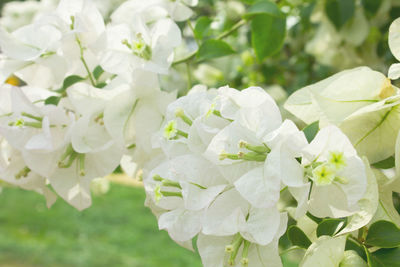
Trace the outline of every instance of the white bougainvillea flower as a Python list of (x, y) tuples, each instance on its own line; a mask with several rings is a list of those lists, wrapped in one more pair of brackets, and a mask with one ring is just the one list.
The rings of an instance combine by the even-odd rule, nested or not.
[(219, 194), (226, 188), (226, 182), (216, 167), (206, 160), (201, 157), (193, 155), (182, 155), (166, 161), (151, 171), (144, 181), (146, 192), (148, 199), (158, 207), (164, 210), (159, 216), (159, 225), (160, 229), (166, 229), (172, 238), (178, 242), (183, 242), (191, 239), (198, 234), (202, 227), (202, 218), (205, 210), (215, 198)]
[(104, 36), (106, 44), (105, 48), (100, 54), (100, 63), (104, 70), (123, 76), (127, 81), (131, 80), (132, 73), (137, 69), (141, 69), (157, 73), (166, 73), (173, 59), (173, 49), (181, 43), (181, 34), (177, 25), (171, 19), (162, 19), (150, 25), (148, 25), (138, 17), (134, 23), (128, 24), (109, 25)]
[(328, 126), (320, 130), (320, 131), (312, 142), (304, 148), (303, 152), (302, 165), (304, 166), (306, 178), (312, 181), (311, 192), (309, 198), (309, 211), (314, 215), (320, 217), (342, 217), (350, 215), (359, 209), (358, 202), (364, 195), (367, 187), (367, 178), (366, 169), (362, 160), (357, 155), (356, 151), (346, 136), (336, 126)]
[(154, 137), (153, 146), (160, 147), (168, 157), (176, 155), (185, 154), (191, 152), (202, 153), (206, 148), (210, 139), (215, 135), (222, 125), (226, 125), (224, 120), (219, 120), (222, 118), (217, 118), (208, 113), (216, 95), (214, 90), (207, 91), (207, 88), (202, 86), (194, 86), (186, 96), (180, 98), (168, 105), (165, 116), (165, 121), (162, 126), (160, 132)]
[[(63, 144), (65, 135), (73, 119), (68, 116), (63, 108), (51, 105), (43, 106), (37, 106), (32, 103), (20, 88), (15, 87), (9, 90), (9, 97), (4, 99), (10, 99), (11, 105), (9, 113), (4, 114), (0, 119), (0, 132), (8, 141), (12, 146), (22, 152), (29, 150), (42, 149), (50, 151), (58, 149)], [(4, 86), (1, 90), (8, 91)]]
[[(265, 152), (269, 151), (267, 147), (262, 148), (263, 144), (262, 139), (266, 134), (278, 128), (282, 121), (279, 109), (273, 99), (263, 90), (257, 87), (251, 87), (242, 91), (238, 91), (228, 87), (221, 87), (218, 91), (218, 95), (216, 99), (215, 112), (224, 118), (233, 121), (220, 131), (211, 141), (205, 153), (210, 159), (218, 164), (232, 164), (236, 159), (229, 155), (234, 155), (247, 150), (252, 146), (261, 148)], [(264, 162), (266, 156), (259, 155), (259, 161)]]
[(0, 173), (0, 179), (6, 182), (19, 187), (27, 190), (31, 190), (43, 195), (46, 199), (47, 207), (50, 208), (57, 198), (55, 194), (47, 187), (47, 183), (46, 179), (34, 172), (26, 165), (20, 152), (17, 150), (9, 146), (6, 141), (2, 140), (1, 143)]
[[(8, 127), (15, 131), (28, 129), (33, 132), (32, 136), (21, 149), (26, 163), (29, 168), (40, 175), (49, 179), (50, 183), (56, 192), (69, 203), (81, 211), (91, 205), (90, 192), (90, 184), (92, 179), (105, 176), (113, 171), (118, 165), (122, 156), (123, 148), (118, 141), (113, 139), (105, 128), (102, 115), (108, 99), (114, 94), (118, 93), (118, 90), (101, 90), (84, 83), (78, 83), (68, 89), (68, 96), (70, 115), (73, 111), (76, 117), (67, 116), (63, 106), (46, 105), (40, 109), (38, 113), (34, 113), (34, 109), (24, 112), (16, 113), (24, 116), (23, 120), (18, 120)], [(40, 118), (41, 112), (49, 115)], [(19, 101), (19, 107), (25, 102)]]
[(349, 266), (366, 267), (367, 265), (365, 261), (354, 251), (345, 251), (346, 236), (334, 237), (326, 236), (322, 236), (308, 248), (304, 257), (300, 263), (299, 267), (305, 267), (324, 266), (328, 267), (345, 266)]
[(175, 98), (175, 93), (168, 93), (160, 90), (158, 82), (157, 75), (151, 72), (137, 71), (131, 84), (122, 83), (119, 87), (120, 92), (111, 99), (107, 104), (104, 111), (104, 123), (107, 130), (115, 140), (122, 140), (124, 145), (128, 150), (129, 156), (142, 168), (144, 163), (150, 161), (153, 156), (156, 157), (156, 153), (152, 145), (152, 140), (153, 134), (159, 130), (164, 118), (167, 105), (171, 103)]
[[(200, 234), (198, 238), (197, 244), (202, 261), (204, 267), (232, 266), (238, 267), (243, 266), (253, 267), (270, 266), (282, 266), (281, 258), (280, 258), (278, 250), (278, 243), (279, 237), (285, 233), (287, 225), (287, 214), (280, 214), (280, 222), (279, 226), (275, 231), (273, 238), (267, 245), (260, 245), (251, 241), (239, 234), (228, 236), (217, 236)], [(264, 218), (260, 217), (258, 219), (262, 220)]]
[(382, 74), (372, 70), (367, 67), (359, 67), (352, 69), (343, 71), (317, 83), (303, 88), (297, 91), (291, 95), (285, 104), (285, 108), (299, 118), (308, 124), (319, 120), (321, 126), (332, 124), (338, 125), (350, 115), (361, 108), (374, 103), (391, 96), (397, 92), (397, 88), (393, 87), (388, 79)]
[[(61, 82), (66, 70), (65, 60), (55, 53), (63, 34), (57, 28), (52, 25), (41, 23), (34, 23), (22, 27), (11, 33), (9, 33), (0, 28), (0, 46), (5, 57), (2, 61), (0, 68), (0, 81), (2, 84), (10, 74), (15, 72), (30, 85), (53, 85), (50, 83), (57, 83)], [(40, 75), (44, 82), (30, 82), (33, 75), (28, 72), (30, 71)], [(22, 72), (27, 67), (29, 71)]]

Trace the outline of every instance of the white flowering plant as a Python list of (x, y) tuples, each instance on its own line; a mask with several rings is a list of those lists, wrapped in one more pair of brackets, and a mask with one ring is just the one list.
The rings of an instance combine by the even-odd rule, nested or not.
[[(400, 64), (393, 60), (387, 75), (364, 66), (348, 69), (295, 91), (288, 97), (281, 84), (265, 86), (266, 79), (259, 79), (267, 63), (281, 58), (285, 49), (296, 52), (296, 40), (286, 37), (305, 25), (303, 11), (313, 12), (313, 22), (319, 22), (314, 38), (304, 44), (305, 49), (319, 61), (337, 67), (337, 59), (363, 45), (377, 27), (390, 21), (377, 17), (388, 13), (394, 2), (382, 0), (271, 1), (267, 0), (215, 3), (216, 16), (202, 16), (208, 4), (195, 0), (129, 0), (125, 1), (67, 0), (54, 1), (42, 0), (6, 4), (0, 21), (0, 179), (4, 183), (43, 194), (49, 209), (59, 196), (79, 211), (91, 207), (91, 187), (97, 192), (106, 191), (109, 185), (101, 180), (120, 166), (131, 177), (141, 177), (146, 195), (145, 205), (155, 214), (160, 229), (166, 230), (171, 238), (183, 247), (198, 252), (205, 267), (236, 266), (283, 266), (282, 257), (296, 257), (303, 267), (330, 266), (399, 266), (400, 250), (400, 216), (393, 202), (393, 194), (400, 193), (400, 93), (395, 84), (400, 75)], [(396, 59), (400, 61), (400, 18), (393, 21), (388, 32), (388, 47)], [(364, 51), (351, 61), (373, 62), (363, 58)], [(239, 76), (241, 91), (235, 88)], [(383, 60), (377, 65), (384, 66), (388, 62)]]

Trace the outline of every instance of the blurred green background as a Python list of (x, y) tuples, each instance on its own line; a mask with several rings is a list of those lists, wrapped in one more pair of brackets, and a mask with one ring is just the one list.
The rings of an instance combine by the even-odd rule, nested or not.
[[(93, 196), (93, 203), (92, 207), (82, 212), (77, 211), (59, 198), (51, 209), (47, 209), (44, 198), (36, 193), (15, 188), (4, 188), (0, 196), (0, 267), (101, 267), (105, 266), (120, 267), (198, 267), (202, 266), (198, 255), (179, 246), (173, 242), (165, 231), (159, 231), (156, 220), (148, 208), (144, 207), (145, 194), (142, 188), (124, 186), (112, 183), (110, 190), (107, 194), (99, 196)], [(286, 261), (285, 267), (297, 266)]]
[(80, 267), (115, 266), (150, 267), (201, 266), (200, 258), (197, 254), (180, 247), (171, 240), (166, 232), (158, 230), (156, 219), (144, 205), (145, 194), (143, 188), (128, 187), (115, 184), (111, 184), (110, 190), (107, 194), (93, 197), (93, 206), (82, 212), (76, 210), (61, 199), (57, 201), (51, 209), (47, 209), (44, 198), (36, 193), (15, 188), (4, 188), (0, 196), (0, 267), (65, 267), (69, 266)]

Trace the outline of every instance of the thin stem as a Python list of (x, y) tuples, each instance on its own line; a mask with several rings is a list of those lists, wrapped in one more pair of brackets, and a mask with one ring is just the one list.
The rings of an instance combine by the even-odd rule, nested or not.
[(192, 86), (192, 78), (190, 66), (189, 62), (186, 62), (187, 73), (188, 83), (188, 90), (190, 90)]
[[(230, 29), (222, 33), (214, 39), (219, 40), (220, 40), (228, 36), (234, 32), (242, 26), (246, 24), (246, 20), (243, 19), (238, 22)], [(199, 50), (196, 50), (184, 58), (181, 59), (173, 62), (172, 65), (173, 66), (186, 62), (190, 60), (195, 57), (198, 51)]]
[(228, 30), (222, 33), (218, 36), (215, 38), (218, 40), (220, 40), (228, 36), (234, 32), (242, 26), (246, 24), (246, 20), (243, 19), (239, 21), (233, 26)]
[(190, 20), (187, 20), (189, 28), (190, 28), (193, 34), (194, 39), (196, 42), (199, 47), (200, 45), (200, 40), (197, 39), (195, 32), (195, 30)]
[(294, 246), (290, 248), (286, 250), (285, 250), (278, 254), (281, 256), (289, 252), (294, 250), (301, 249), (306, 250), (303, 248), (298, 246)]
[(95, 87), (96, 85), (95, 81), (84, 57), (84, 49), (78, 37), (79, 36), (75, 36), (76, 41), (80, 49), (80, 59), (82, 62), (88, 74), (88, 76), (92, 85)]

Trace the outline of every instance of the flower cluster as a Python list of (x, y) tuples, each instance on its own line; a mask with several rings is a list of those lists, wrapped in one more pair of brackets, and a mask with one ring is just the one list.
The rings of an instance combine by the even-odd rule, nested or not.
[[(270, 1), (256, 1), (246, 12), (244, 3), (219, 4), (219, 9), (239, 20), (216, 35), (216, 22), (206, 17), (199, 17), (194, 28), (190, 20), (198, 0), (59, 0), (44, 0), (8, 5), (4, 9), (11, 17), (3, 16), (0, 21), (0, 181), (43, 194), (51, 207), (58, 195), (80, 211), (91, 205), (90, 186), (100, 193), (108, 190), (108, 184), (100, 179), (121, 166), (131, 177), (140, 168), (146, 193), (146, 203), (158, 219), (159, 228), (166, 230), (174, 241), (191, 250), (195, 238), (204, 267), (237, 266), (282, 266), (278, 245), (285, 232), (298, 234), (291, 244), (307, 250), (299, 266), (325, 266), (327, 257), (333, 266), (357, 264), (362, 267), (376, 255), (377, 248), (392, 248), (400, 246), (400, 241), (381, 242), (366, 229), (397, 228), (388, 222), (378, 223), (382, 218), (400, 226), (400, 217), (393, 207), (392, 192), (400, 192), (400, 90), (390, 81), (400, 78), (400, 63), (390, 66), (388, 76), (367, 67), (359, 67), (343, 71), (326, 79), (298, 90), (289, 97), (284, 107), (309, 126), (300, 131), (293, 121), (283, 118), (278, 105), (264, 89), (256, 87), (239, 90), (227, 86), (209, 90), (205, 85), (196, 85), (186, 94), (177, 83), (185, 79), (173, 77), (181, 70), (170, 66), (186, 63), (189, 89), (192, 85), (191, 62), (198, 62), (198, 70), (192, 73), (211, 86), (222, 81), (224, 76), (220, 67), (207, 65), (207, 60), (232, 54), (235, 50), (223, 39), (249, 22), (255, 54), (262, 60), (280, 50), (271, 43), (264, 48), (264, 32), (257, 32), (263, 18), (270, 27), (282, 28), (281, 38), (285, 36), (286, 20), (278, 5)], [(367, 40), (370, 26), (364, 1), (345, 1), (354, 4), (354, 19), (337, 21), (328, 10), (329, 1), (321, 1), (313, 13), (322, 22), (314, 39), (309, 42), (308, 49), (320, 55), (320, 62), (330, 62), (348, 50), (341, 47), (344, 42), (354, 49)], [(389, 46), (396, 59), (400, 60), (400, 20), (396, 19), (389, 29)], [(187, 44), (183, 43), (182, 33), (185, 21), (194, 38)], [(173, 60), (179, 49), (193, 50), (191, 46), (198, 46), (197, 50), (178, 60)], [(240, 47), (248, 43), (246, 27), (239, 30)], [(349, 239), (366, 254), (346, 251)], [(248, 67), (254, 68), (250, 51), (245, 51), (242, 56)], [(385, 5), (375, 7), (377, 14), (386, 14), (389, 7)], [(272, 86), (269, 91), (281, 98), (283, 89)], [(338, 48), (331, 51), (321, 50), (321, 42)], [(324, 41), (334, 31), (336, 39)]]
[(288, 217), (286, 210), (279, 202), (284, 191), (288, 190), (298, 203), (293, 218), (301, 218), (308, 212), (319, 217), (329, 216), (336, 218), (347, 216), (359, 211), (358, 201), (365, 195), (367, 181), (365, 166), (348, 139), (336, 126), (328, 126), (322, 129), (310, 144), (303, 133), (289, 120), (283, 121), (278, 107), (270, 96), (261, 88), (253, 87), (240, 91), (227, 87), (207, 90), (199, 86), (168, 106), (165, 123), (160, 132), (154, 139), (154, 144), (164, 150), (164, 157), (159, 164), (145, 174), (144, 182), (147, 195), (146, 203), (158, 218), (160, 229), (166, 229), (173, 240), (190, 248), (192, 238), (198, 236), (197, 244), (204, 266), (262, 266), (266, 265), (281, 266), (278, 250), (278, 240), (286, 232)]
[[(2, 148), (1, 180), (45, 194), (49, 206), (56, 200), (49, 184), (59, 196), (81, 211), (91, 205), (90, 184), (93, 179), (110, 174), (119, 166), (122, 157), (141, 165), (158, 153), (151, 145), (151, 135), (160, 128), (167, 105), (175, 99), (175, 94), (161, 91), (158, 79), (160, 73), (167, 73), (174, 56), (174, 48), (181, 44), (181, 31), (174, 20), (184, 20), (193, 14), (186, 4), (195, 5), (197, 1), (176, 1), (160, 0), (147, 2), (131, 0), (124, 3), (111, 14), (107, 24), (98, 8), (101, 1), (79, 0), (61, 0), (56, 6), (47, 1), (30, 3), (32, 5), (46, 5), (48, 9), (38, 8), (41, 12), (32, 16), (32, 21), (10, 32), (0, 28), (0, 90), (0, 128)], [(12, 73), (24, 82), (22, 87), (14, 87), (4, 83)]]

